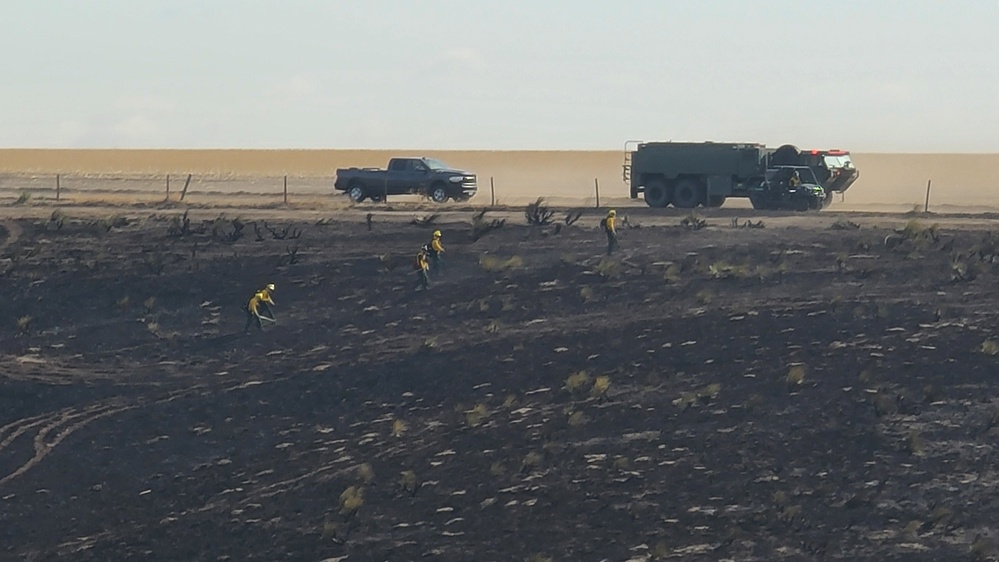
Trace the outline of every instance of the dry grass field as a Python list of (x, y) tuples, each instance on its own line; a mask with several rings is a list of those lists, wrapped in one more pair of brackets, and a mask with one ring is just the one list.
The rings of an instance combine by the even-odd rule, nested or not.
[[(383, 167), (393, 155), (428, 155), (476, 173), (480, 179), (480, 193), (472, 203), (489, 202), (489, 178), (493, 178), (500, 203), (519, 204), (541, 195), (561, 201), (593, 201), (595, 178), (600, 183), (602, 199), (627, 198), (627, 189), (621, 178), (622, 151), (472, 151), (378, 150), (59, 150), (1, 149), (0, 154), (0, 196), (16, 196), (18, 188), (52, 189), (55, 174), (65, 175), (63, 188), (98, 191), (146, 191), (156, 194), (164, 190), (164, 176), (173, 175), (175, 193), (187, 174), (194, 174), (192, 194), (281, 193), (283, 176), (288, 176), (290, 193), (319, 196), (328, 193), (336, 167)], [(908, 209), (924, 200), (927, 179), (933, 179), (932, 205), (959, 208), (999, 207), (999, 154), (854, 154), (861, 176), (842, 202), (835, 203), (839, 209), (854, 209), (874, 205), (897, 210)], [(727, 204), (739, 206), (739, 200)]]

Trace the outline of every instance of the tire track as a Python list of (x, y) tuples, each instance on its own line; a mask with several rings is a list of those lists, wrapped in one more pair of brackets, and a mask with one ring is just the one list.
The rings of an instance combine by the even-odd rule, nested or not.
[(0, 479), (1, 486), (22, 475), (42, 461), (60, 444), (76, 431), (102, 418), (135, 408), (138, 405), (121, 405), (115, 401), (108, 403), (94, 405), (82, 410), (71, 408), (58, 411), (54, 413), (21, 420), (0, 428), (0, 435), (9, 428), (13, 429), (12, 433), (0, 443), (0, 452), (4, 451), (20, 437), (34, 427), (43, 426), (33, 437), (34, 455), (26, 462), (9, 474)]

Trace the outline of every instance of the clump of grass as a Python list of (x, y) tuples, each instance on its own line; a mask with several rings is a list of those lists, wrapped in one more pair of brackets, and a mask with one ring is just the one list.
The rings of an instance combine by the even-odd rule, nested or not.
[(147, 314), (151, 314), (156, 304), (156, 298), (152, 296), (148, 298), (142, 303)]
[(507, 270), (517, 269), (523, 267), (524, 263), (522, 258), (517, 255), (505, 258), (488, 254), (482, 254), (479, 258), (479, 265), (488, 272), (499, 272)]
[(506, 474), (506, 469), (502, 463), (498, 461), (491, 463), (490, 470), (490, 474), (494, 477), (498, 478)]
[(606, 279), (615, 279), (620, 277), (622, 271), (621, 264), (618, 260), (608, 259), (603, 259), (597, 264), (596, 269), (597, 273), (602, 277)]
[(125, 296), (118, 300), (116, 304), (118, 308), (124, 311), (128, 309), (131, 301), (129, 296)]
[(541, 453), (532, 451), (525, 456), (522, 462), (522, 472), (526, 472), (535, 469), (540, 466), (543, 460), (543, 457)]
[(917, 430), (913, 429), (908, 433), (907, 442), (908, 450), (913, 454), (918, 456), (924, 454), (926, 445), (925, 440), (921, 433)]
[(697, 392), (697, 398), (702, 402), (707, 403), (717, 399), (722, 389), (722, 385), (718, 383), (713, 383), (704, 387)]
[(999, 355), (999, 341), (992, 339), (988, 339), (981, 344), (980, 351), (985, 354), (990, 356), (994, 356)]
[(31, 323), (33, 319), (30, 315), (26, 315), (18, 318), (16, 322), (19, 332), (23, 333), (27, 333), (29, 331)]
[(403, 421), (398, 419), (393, 421), (391, 432), (392, 437), (400, 438), (406, 433), (407, 429), (407, 424)]
[(375, 474), (372, 466), (368, 463), (364, 463), (356, 467), (357, 476), (366, 484), (370, 484), (375, 478)]
[(565, 381), (564, 388), (572, 394), (577, 394), (590, 383), (590, 377), (586, 371), (580, 371), (570, 375)]
[(27, 204), (31, 198), (31, 193), (27, 191), (22, 191), (18, 198), (17, 198), (13, 204), (18, 206)]
[(401, 473), (400, 478), (400, 488), (411, 495), (415, 495), (419, 487), (419, 482), (414, 471), (410, 470), (406, 470)]
[(702, 289), (695, 295), (696, 301), (702, 305), (708, 305), (712, 303), (714, 299), (714, 295), (710, 291), (706, 289)]
[(483, 404), (480, 403), (470, 410), (465, 413), (466, 423), (472, 427), (476, 427), (480, 425), (488, 418), (489, 414), (488, 408)]
[(580, 296), (584, 302), (591, 302), (596, 299), (596, 292), (593, 288), (588, 286), (585, 286), (580, 289)]
[(569, 425), (573, 427), (579, 427), (585, 425), (588, 421), (586, 415), (581, 410), (576, 410), (569, 415), (568, 420)]
[(707, 227), (708, 225), (707, 221), (699, 216), (695, 212), (691, 212), (688, 216), (684, 217), (680, 222), (680, 226), (692, 230), (699, 230)]
[(789, 390), (801, 385), (804, 381), (806, 373), (805, 365), (794, 365), (789, 368), (785, 381)]
[(340, 505), (341, 513), (348, 516), (354, 515), (364, 504), (363, 493), (363, 488), (356, 486), (349, 486), (340, 496)]
[(601, 375), (596, 378), (590, 390), (591, 397), (602, 399), (606, 399), (611, 382), (609, 376)]

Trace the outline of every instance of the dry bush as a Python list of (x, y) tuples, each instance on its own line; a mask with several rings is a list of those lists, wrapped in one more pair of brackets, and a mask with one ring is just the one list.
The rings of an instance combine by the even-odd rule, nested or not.
[(707, 227), (708, 225), (707, 221), (692, 211), (688, 216), (684, 217), (680, 222), (681, 227), (691, 230), (699, 230)]
[(581, 218), (583, 211), (581, 210), (570, 210), (565, 213), (564, 222), (566, 226), (571, 226)]
[(535, 226), (542, 226), (550, 224), (554, 216), (555, 212), (547, 206), (546, 201), (543, 197), (539, 197), (536, 201), (527, 205), (525, 209), (525, 217), (528, 224)]
[(437, 212), (432, 214), (414, 217), (409, 223), (416, 226), (430, 226), (434, 225), (440, 216)]

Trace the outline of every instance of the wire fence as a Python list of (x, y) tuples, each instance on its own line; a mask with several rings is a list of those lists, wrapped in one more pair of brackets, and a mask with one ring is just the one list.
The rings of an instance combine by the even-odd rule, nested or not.
[[(343, 192), (334, 190), (332, 177), (282, 175), (278, 176), (208, 174), (73, 174), (0, 173), (0, 204), (102, 204), (127, 205), (181, 202), (192, 205), (216, 205), (255, 206), (281, 204), (300, 205), (326, 201), (344, 203), (348, 201)], [(543, 196), (549, 199), (568, 196), (585, 199), (588, 205), (601, 207), (601, 188), (599, 180), (595, 178), (590, 186), (581, 186), (573, 195), (558, 193), (548, 195), (539, 190), (508, 188), (501, 202), (495, 177), (478, 179), (478, 192), (472, 204), (478, 206), (517, 203)]]

